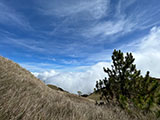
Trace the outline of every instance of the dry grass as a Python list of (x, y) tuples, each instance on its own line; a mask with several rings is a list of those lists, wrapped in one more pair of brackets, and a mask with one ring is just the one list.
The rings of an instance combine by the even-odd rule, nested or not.
[(56, 86), (54, 85), (48, 84), (46, 85), (52, 89), (56, 90), (65, 91), (63, 89)]
[[(0, 56), (0, 120), (131, 120), (136, 119), (143, 120), (150, 120), (149, 116), (143, 116), (140, 114), (135, 114), (131, 116), (124, 111), (119, 108), (120, 107), (110, 105), (101, 107), (94, 105), (94, 101), (86, 98), (81, 98), (76, 95), (70, 94), (65, 92), (54, 90), (48, 87), (41, 81), (33, 76), (32, 74), (15, 63)], [(154, 118), (151, 119), (154, 120)]]
[(100, 100), (100, 96), (102, 96), (100, 94), (93, 92), (95, 93), (93, 93), (87, 97), (90, 99), (97, 100), (97, 101)]

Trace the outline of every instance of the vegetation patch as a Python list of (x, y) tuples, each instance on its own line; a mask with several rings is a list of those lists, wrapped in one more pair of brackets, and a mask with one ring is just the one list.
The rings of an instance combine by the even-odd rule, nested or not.
[(129, 111), (130, 112), (132, 112), (132, 109), (135, 108), (139, 109), (143, 111), (144, 115), (148, 114), (150, 112), (154, 114), (158, 118), (160, 115), (160, 85), (159, 80), (151, 77), (150, 78), (149, 71), (148, 71), (144, 77), (141, 75), (141, 71), (136, 69), (136, 65), (134, 63), (135, 59), (133, 57), (131, 53), (127, 53), (125, 57), (121, 51), (114, 50), (112, 57), (112, 60), (113, 64), (111, 65), (111, 69), (109, 68), (103, 68), (105, 73), (107, 73), (108, 77), (103, 79), (96, 82), (96, 87), (95, 91), (96, 91), (100, 94), (100, 98), (105, 100), (109, 103), (119, 104), (118, 105), (122, 108)]

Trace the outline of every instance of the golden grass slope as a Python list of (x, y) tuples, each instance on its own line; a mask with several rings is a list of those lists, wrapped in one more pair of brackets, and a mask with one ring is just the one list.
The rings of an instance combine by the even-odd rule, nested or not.
[[(61, 91), (65, 91), (61, 88), (51, 84), (48, 84), (46, 85), (52, 89)], [(67, 92), (67, 91), (66, 90), (66, 92)]]
[(41, 81), (35, 77), (28, 71), (22, 68), (17, 64), (5, 58), (1, 57), (0, 58), (0, 120), (131, 120), (133, 119), (146, 120), (150, 118), (140, 115), (130, 116), (118, 107), (114, 106), (116, 107), (110, 105), (101, 107), (97, 106), (94, 105), (94, 101), (86, 98), (82, 98), (65, 92), (54, 90), (48, 87)]

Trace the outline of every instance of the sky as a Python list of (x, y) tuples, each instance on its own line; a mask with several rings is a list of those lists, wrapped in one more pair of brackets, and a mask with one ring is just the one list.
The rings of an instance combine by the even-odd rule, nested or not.
[(10, 59), (14, 61), (31, 72), (37, 77), (44, 81), (47, 84), (54, 84), (70, 92), (75, 93), (78, 91), (82, 91), (82, 93), (91, 93), (95, 86), (96, 81), (107, 76), (103, 71), (103, 67), (110, 67), (111, 63), (111, 56), (114, 49), (121, 50), (125, 53), (128, 52), (132, 52), (136, 60), (135, 61), (137, 68), (141, 70), (143, 75), (149, 70), (151, 76), (160, 78), (160, 46), (160, 0), (79, 0), (13, 0), (0, 0), (0, 55)]

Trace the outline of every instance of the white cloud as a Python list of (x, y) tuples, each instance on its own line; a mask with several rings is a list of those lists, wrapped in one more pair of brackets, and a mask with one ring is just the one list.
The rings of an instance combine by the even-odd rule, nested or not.
[(49, 84), (53, 84), (58, 86), (70, 92), (75, 93), (80, 90), (81, 91), (84, 93), (90, 93), (94, 89), (96, 81), (100, 79), (103, 79), (106, 75), (103, 71), (103, 67), (109, 67), (110, 65), (110, 63), (105, 62), (101, 62), (89, 67), (74, 68), (76, 69), (83, 70), (85, 69), (85, 71), (81, 72), (58, 72), (54, 70), (42, 72), (40, 73), (34, 73), (35, 75), (36, 76), (42, 80), (46, 82), (45, 83)]
[(146, 72), (146, 71), (150, 71), (151, 75), (151, 76), (158, 77), (160, 78), (160, 63), (159, 65), (160, 59), (160, 27), (155, 27), (151, 29), (150, 34), (146, 36), (143, 38), (142, 39), (138, 45), (137, 44), (137, 49), (133, 54), (136, 59), (135, 61), (137, 65), (138, 68), (141, 69), (143, 74), (147, 73)]

